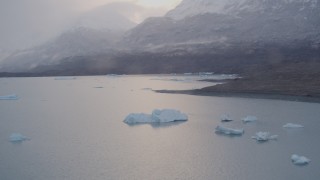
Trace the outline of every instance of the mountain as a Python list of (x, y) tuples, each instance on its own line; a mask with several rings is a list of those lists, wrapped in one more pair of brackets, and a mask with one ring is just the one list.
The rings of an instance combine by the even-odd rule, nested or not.
[(126, 43), (133, 47), (148, 48), (152, 49), (167, 46), (175, 47), (181, 45), (209, 44), (212, 43), (226, 45), (240, 42), (253, 44), (251, 43), (259, 42), (263, 43), (290, 44), (299, 41), (310, 41), (312, 46), (318, 46), (320, 39), (320, 3), (316, 0), (266, 0), (262, 1), (254, 0), (229, 0), (225, 1), (219, 0), (215, 1), (203, 0), (184, 0), (177, 8), (167, 13), (166, 17), (158, 18), (150, 18), (127, 33), (125, 39)]
[(289, 7), (294, 9), (296, 8), (300, 11), (307, 10), (316, 11), (319, 5), (317, 0), (213, 0), (215, 1), (209, 0), (185, 0), (174, 9), (169, 12), (165, 15), (174, 19), (183, 19), (187, 17), (208, 13), (221, 14), (226, 14), (236, 16), (240, 15), (241, 13), (252, 12), (269, 13), (274, 11), (281, 10), (285, 9)]
[[(45, 63), (28, 66), (31, 71), (44, 72), (54, 69), (63, 74), (68, 71), (74, 74), (119, 73), (162, 73), (198, 71), (214, 71), (224, 73), (242, 73), (261, 66), (269, 67), (270, 64), (279, 63), (288, 63), (304, 61), (309, 62), (319, 58), (320, 40), (320, 5), (317, 0), (214, 0), (184, 0), (174, 9), (168, 12), (165, 16), (149, 18), (113, 40), (106, 39), (103, 43), (96, 46), (94, 44), (104, 37), (98, 36), (91, 41), (89, 37), (96, 37), (88, 32), (88, 38), (75, 38), (72, 41), (61, 37), (59, 41), (54, 41), (55, 47), (62, 48), (48, 53), (50, 45), (43, 46), (42, 56), (37, 54), (30, 59), (38, 58), (38, 60)], [(64, 51), (73, 53), (65, 53), (54, 60), (55, 63), (46, 63), (51, 61), (44, 58), (46, 54), (52, 58)], [(82, 48), (76, 48), (76, 53), (68, 49), (83, 44)], [(64, 40), (70, 42), (70, 46), (59, 45), (64, 44)], [(106, 34), (100, 36), (112, 37)], [(78, 39), (84, 43), (79, 43)], [(89, 67), (81, 66), (85, 64)]]
[(70, 29), (64, 32), (57, 37), (39, 46), (24, 50), (18, 51), (10, 55), (6, 55), (4, 59), (0, 64), (0, 71), (13, 72), (23, 72), (30, 71), (39, 66), (55, 65), (59, 63), (64, 59), (75, 56), (80, 56), (97, 54), (102, 53), (112, 53), (116, 47), (117, 42), (121, 39), (123, 33), (127, 30), (134, 27), (137, 24), (128, 19), (125, 14), (122, 13), (121, 7), (132, 8), (137, 8), (136, 5), (124, 3), (114, 3), (99, 7), (83, 14), (75, 20)]
[(13, 72), (24, 72), (29, 71), (39, 66), (50, 65), (54, 65), (60, 63), (64, 59), (69, 57), (78, 56), (97, 54), (102, 52), (109, 53), (114, 51), (110, 48), (121, 38), (121, 33), (108, 30), (98, 30), (80, 27), (64, 33), (52, 41), (31, 49), (18, 52), (6, 58), (1, 64), (0, 71)]

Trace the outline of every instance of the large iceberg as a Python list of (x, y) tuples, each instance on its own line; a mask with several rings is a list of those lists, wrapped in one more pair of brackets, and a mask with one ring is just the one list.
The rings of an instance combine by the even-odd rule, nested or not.
[(220, 118), (222, 122), (228, 122), (233, 121), (228, 114), (223, 114), (223, 116), (222, 114)]
[(244, 118), (241, 120), (245, 123), (248, 123), (253, 122), (258, 120), (258, 118), (254, 116), (248, 116)]
[(0, 100), (18, 100), (19, 99), (17, 95), (13, 94), (12, 95), (0, 96)]
[(217, 133), (220, 133), (228, 135), (240, 135), (244, 134), (244, 130), (242, 129), (236, 129), (228, 128), (221, 126), (217, 126), (215, 130), (216, 130)]
[(163, 123), (177, 121), (186, 121), (188, 120), (188, 116), (185, 114), (180, 112), (180, 111), (172, 109), (165, 109), (161, 110), (157, 109), (152, 112), (152, 119), (157, 121), (155, 122), (158, 122)]
[(298, 156), (300, 155), (293, 154), (291, 157), (292, 162), (296, 165), (306, 165), (310, 163), (311, 161), (311, 160), (303, 156)]
[(268, 132), (257, 132), (255, 136), (251, 136), (253, 137), (251, 138), (261, 142), (266, 141), (272, 140), (276, 140), (278, 137), (278, 135), (270, 135), (270, 133)]
[(9, 138), (9, 141), (14, 142), (22, 142), (28, 140), (29, 140), (29, 138), (18, 133), (12, 133)]
[(180, 112), (180, 111), (172, 109), (167, 109), (159, 110), (157, 109), (153, 111), (151, 115), (150, 114), (138, 113), (134, 113), (130, 114), (125, 118), (124, 122), (128, 124), (145, 123), (165, 123), (177, 121), (186, 121), (188, 120), (188, 116), (185, 114)]
[(125, 119), (124, 122), (128, 124), (143, 123), (150, 123), (155, 122), (152, 118), (152, 116), (148, 114), (140, 113), (131, 113), (133, 114), (129, 114)]
[(303, 128), (305, 127), (299, 124), (288, 123), (283, 126), (285, 128)]

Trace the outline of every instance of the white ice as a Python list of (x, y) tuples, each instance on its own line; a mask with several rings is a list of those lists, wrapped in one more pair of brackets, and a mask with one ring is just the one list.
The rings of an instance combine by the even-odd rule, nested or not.
[(74, 80), (77, 78), (75, 77), (55, 77), (54, 80)]
[(256, 139), (258, 141), (265, 141), (274, 140), (278, 138), (278, 135), (270, 135), (270, 133), (268, 132), (259, 132), (254, 136), (252, 136), (252, 139)]
[(152, 119), (151, 115), (142, 113), (131, 113), (133, 114), (129, 114), (125, 119), (124, 122), (128, 124), (143, 123), (149, 123), (156, 122)]
[(311, 161), (311, 160), (303, 156), (298, 156), (300, 155), (293, 154), (291, 157), (292, 162), (296, 165), (306, 165), (310, 163)]
[(236, 129), (228, 128), (221, 126), (217, 126), (215, 130), (217, 131), (215, 132), (222, 133), (228, 135), (240, 135), (244, 134), (244, 130), (242, 129)]
[(19, 99), (17, 95), (13, 94), (12, 95), (0, 96), (0, 100), (18, 100)]
[(151, 115), (150, 114), (138, 113), (134, 113), (130, 114), (125, 118), (124, 122), (128, 124), (145, 123), (165, 123), (177, 121), (186, 121), (188, 120), (188, 116), (185, 114), (180, 112), (180, 111), (172, 109), (168, 109), (160, 110), (157, 109), (153, 111)]
[(288, 123), (283, 126), (285, 128), (303, 128), (305, 127), (299, 124)]
[(248, 116), (244, 118), (241, 120), (245, 123), (248, 123), (253, 122), (258, 120), (258, 118), (254, 116)]
[(141, 90), (148, 91), (152, 91), (154, 89), (150, 88), (144, 88)]
[(226, 122), (233, 121), (228, 114), (223, 114), (223, 116), (222, 114), (220, 118), (222, 122)]
[(26, 140), (29, 140), (29, 138), (26, 138), (28, 137), (22, 135), (18, 133), (12, 133), (9, 138), (10, 141), (13, 142), (22, 142)]
[(164, 123), (168, 122), (179, 121), (186, 121), (188, 120), (188, 116), (185, 114), (180, 112), (180, 111), (172, 109), (165, 109), (161, 110), (157, 109), (152, 112), (152, 119), (156, 120), (156, 122)]

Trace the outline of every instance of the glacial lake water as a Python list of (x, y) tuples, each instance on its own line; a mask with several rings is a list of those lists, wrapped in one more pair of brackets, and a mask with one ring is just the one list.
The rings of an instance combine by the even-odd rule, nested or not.
[[(217, 180), (299, 180), (303, 179), (316, 180), (320, 178), (320, 104), (288, 101), (226, 97), (208, 97), (185, 95), (155, 93), (149, 89), (188, 89), (204, 87), (213, 84), (206, 82), (196, 82), (198, 76), (118, 76), (77, 77), (72, 80), (56, 80), (52, 77), (40, 78), (0, 78), (0, 95), (18, 94), (19, 100), (0, 100), (0, 180), (92, 180), (121, 179), (125, 180), (142, 179), (170, 180), (174, 179)], [(129, 113), (149, 113), (158, 108), (174, 108), (189, 115), (189, 121), (165, 124), (149, 124), (130, 126), (122, 122)], [(234, 137), (215, 134), (215, 127), (221, 124), (220, 116), (227, 113), (236, 121), (223, 124), (224, 126), (245, 129), (244, 135)], [(250, 137), (259, 131), (268, 131), (279, 136), (278, 140), (264, 143), (258, 143)], [(306, 166), (297, 166), (292, 163), (290, 158), (293, 153), (311, 158), (311, 163)], [(12, 143), (7, 140), (11, 133), (20, 133), (32, 139), (21, 143)], [(258, 116), (259, 121), (244, 125), (240, 119), (248, 115)], [(302, 124), (306, 128), (289, 130), (281, 127), (288, 122)], [(216, 75), (216, 79), (229, 77)]]

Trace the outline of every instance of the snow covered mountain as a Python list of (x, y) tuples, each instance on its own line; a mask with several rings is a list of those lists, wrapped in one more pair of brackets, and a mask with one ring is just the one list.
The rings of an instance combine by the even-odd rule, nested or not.
[(166, 16), (175, 19), (181, 19), (197, 15), (208, 13), (225, 14), (232, 15), (236, 16), (244, 12), (261, 12), (259, 13), (267, 12), (284, 9), (291, 5), (297, 6), (299, 11), (302, 11), (306, 9), (313, 10), (317, 8), (319, 4), (317, 0), (185, 0), (174, 9), (172, 11), (168, 12)]
[[(86, 14), (77, 21), (74, 29), (66, 32), (59, 37), (41, 46), (28, 50), (19, 52), (7, 58), (0, 66), (0, 71), (22, 71), (31, 70), (38, 67), (47, 70), (49, 66), (61, 69), (70, 69), (65, 67), (73, 63), (74, 72), (78, 71), (78, 64), (84, 61), (93, 65), (106, 68), (100, 71), (102, 72), (107, 69), (113, 69), (112, 73), (131, 73), (135, 64), (137, 72), (159, 73), (163, 70), (156, 65), (163, 63), (167, 72), (183, 65), (196, 69), (202, 65), (194, 61), (193, 54), (197, 59), (202, 58), (204, 67), (218, 67), (209, 63), (211, 59), (220, 59), (219, 63), (228, 66), (230, 70), (234, 66), (242, 64), (239, 60), (241, 55), (243, 61), (261, 59), (270, 60), (266, 57), (281, 57), (284, 53), (287, 57), (298, 49), (304, 48), (303, 52), (316, 51), (320, 50), (320, 3), (316, 0), (184, 0), (174, 9), (169, 12), (163, 17), (157, 17), (149, 18), (135, 27), (128, 19), (121, 19), (124, 11), (108, 16), (118, 20), (113, 24), (103, 18), (103, 14), (108, 14), (113, 11), (114, 7), (106, 11), (102, 10), (108, 6)], [(147, 67), (148, 62), (153, 60), (154, 67)], [(134, 27), (122, 34), (121, 31), (131, 27)], [(291, 60), (302, 54), (293, 54)], [(94, 75), (94, 67), (89, 71)], [(63, 63), (64, 59), (68, 59), (68, 63)], [(228, 63), (227, 58), (234, 60)], [(184, 63), (189, 57), (189, 63)]]
[(214, 44), (224, 46), (231, 45), (235, 43), (250, 44), (257, 43), (292, 44), (299, 41), (309, 42), (316, 47), (320, 42), (320, 3), (316, 0), (214, 0), (184, 0), (181, 4), (171, 11), (163, 18), (150, 18), (127, 33), (125, 38), (126, 44), (131, 44), (132, 47), (139, 47), (142, 49), (148, 48), (153, 50), (156, 48), (183, 46), (184, 47), (189, 44), (191, 46), (196, 46), (200, 44)]

